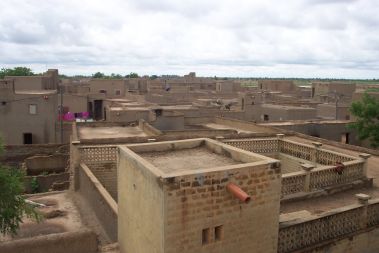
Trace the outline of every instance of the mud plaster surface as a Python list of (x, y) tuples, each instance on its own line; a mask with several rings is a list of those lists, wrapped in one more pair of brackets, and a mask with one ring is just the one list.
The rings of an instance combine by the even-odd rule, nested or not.
[(229, 157), (211, 152), (211, 151), (204, 147), (198, 147), (200, 148), (185, 149), (167, 152), (148, 152), (139, 154), (141, 156), (163, 172), (168, 173), (189, 170), (195, 170), (216, 167), (231, 165), (240, 164), (241, 162), (236, 161)]
[(79, 129), (79, 135), (81, 139), (89, 139), (110, 138), (134, 137), (143, 137), (148, 136), (138, 127), (86, 127), (82, 127), (80, 128)]

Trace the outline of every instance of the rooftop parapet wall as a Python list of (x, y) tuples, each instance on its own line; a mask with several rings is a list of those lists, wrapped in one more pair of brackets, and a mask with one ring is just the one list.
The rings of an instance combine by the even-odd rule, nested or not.
[[(246, 150), (267, 155), (271, 155), (277, 152), (283, 153), (309, 162), (312, 167), (310, 170), (306, 170), (284, 174), (282, 177), (282, 197), (289, 197), (293, 194), (319, 191), (331, 186), (353, 183), (358, 180), (367, 180), (367, 160), (320, 148), (317, 142), (314, 146), (303, 144), (280, 138), (269, 138), (267, 139), (228, 140), (225, 140), (224, 143)], [(339, 162), (342, 166), (342, 171), (338, 172), (335, 167)]]
[(100, 222), (110, 240), (113, 242), (117, 242), (117, 225), (118, 207), (116, 201), (112, 198), (108, 192), (99, 181), (99, 180), (91, 171), (86, 164), (81, 163), (79, 169), (79, 176), (80, 186), (78, 190), (79, 194), (84, 198), (86, 203), (80, 203), (80, 205), (89, 205), (93, 209), (95, 214)]
[[(320, 246), (321, 243), (329, 242), (329, 244), (333, 243), (333, 240), (338, 240), (352, 236), (358, 233), (365, 233), (368, 229), (377, 227), (379, 224), (379, 199), (369, 201), (365, 200), (360, 200), (360, 203), (344, 207), (325, 213), (320, 216), (311, 216), (307, 218), (301, 218), (281, 223), (279, 230), (278, 253), (303, 252), (310, 252)], [(365, 248), (360, 252), (367, 252)]]
[[(293, 194), (312, 192), (319, 191), (327, 187), (352, 183), (358, 180), (366, 180), (366, 171), (367, 161), (361, 158), (351, 156), (324, 149), (318, 148), (316, 153), (314, 146), (302, 144), (287, 140), (281, 140), (277, 138), (262, 138), (258, 139), (225, 140), (224, 143), (244, 150), (271, 156), (280, 152), (295, 157), (299, 160), (307, 160), (311, 165), (315, 163), (319, 167), (313, 168), (309, 171), (303, 170), (282, 175), (282, 197), (289, 197)], [(83, 146), (78, 149), (81, 157), (81, 162), (85, 163), (93, 170), (96, 175), (100, 170), (102, 174), (109, 173), (111, 174), (105, 178), (115, 178), (105, 185), (108, 191), (114, 192), (113, 187), (107, 187), (109, 185), (116, 185), (117, 171), (111, 168), (115, 167), (117, 160), (117, 146), (113, 145), (98, 145), (96, 146)], [(335, 166), (337, 162), (341, 162), (344, 166), (343, 173), (337, 173)], [(111, 193), (115, 196), (117, 194)]]
[(224, 143), (249, 151), (257, 153), (261, 153), (265, 154), (270, 153), (279, 152), (290, 155), (295, 157), (324, 165), (328, 165), (335, 164), (338, 162), (343, 162), (352, 161), (359, 158), (348, 155), (320, 148), (316, 148), (313, 146), (299, 143), (293, 141), (274, 138), (264, 138), (260, 139), (247, 139), (225, 140)]

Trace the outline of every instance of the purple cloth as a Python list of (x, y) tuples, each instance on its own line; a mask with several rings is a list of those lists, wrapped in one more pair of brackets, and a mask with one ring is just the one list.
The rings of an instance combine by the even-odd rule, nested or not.
[(89, 117), (89, 112), (82, 112), (82, 118), (84, 119), (88, 119)]
[(64, 115), (64, 120), (67, 121), (74, 121), (75, 120), (75, 116), (74, 113), (69, 112), (65, 114)]

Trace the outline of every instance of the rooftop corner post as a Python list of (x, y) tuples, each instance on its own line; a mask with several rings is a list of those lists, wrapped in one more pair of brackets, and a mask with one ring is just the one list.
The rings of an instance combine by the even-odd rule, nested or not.
[(311, 171), (313, 170), (315, 166), (311, 164), (302, 164), (301, 166), (303, 170), (304, 170), (306, 174), (304, 187), (304, 191), (306, 192), (310, 192), (310, 181)]
[(77, 191), (79, 188), (80, 187), (78, 177), (79, 177), (78, 172), (79, 174), (79, 167), (81, 160), (81, 153), (79, 149), (80, 141), (74, 140), (76, 141), (72, 141), (70, 147), (70, 166), (71, 182), (73, 182), (70, 187), (73, 189), (71, 190)]
[(371, 156), (370, 154), (362, 153), (358, 155), (360, 156), (359, 157), (363, 160), (364, 164), (363, 162), (363, 173), (366, 178), (367, 178), (368, 161), (368, 160)]
[(319, 154), (319, 151), (322, 145), (322, 143), (318, 142), (312, 142), (312, 144), (314, 148), (312, 151), (311, 156), (312, 161), (314, 165), (314, 167), (317, 167), (318, 158)]
[(356, 194), (355, 196), (357, 199), (359, 204), (363, 205), (362, 213), (361, 217), (360, 228), (363, 229), (367, 228), (368, 224), (368, 211), (369, 199), (371, 199), (371, 197), (370, 195), (359, 193), (361, 194)]
[(280, 153), (281, 152), (282, 142), (284, 140), (284, 136), (286, 135), (282, 134), (276, 134), (276, 137), (278, 141), (278, 151), (276, 152)]

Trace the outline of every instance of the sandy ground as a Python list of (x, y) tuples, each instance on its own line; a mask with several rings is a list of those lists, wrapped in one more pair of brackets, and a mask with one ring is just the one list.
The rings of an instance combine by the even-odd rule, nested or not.
[[(368, 176), (374, 179), (372, 188), (368, 188), (354, 189), (326, 196), (305, 200), (294, 202), (289, 203), (281, 204), (281, 213), (296, 212), (294, 211), (306, 210), (313, 214), (319, 214), (326, 211), (348, 205), (357, 203), (357, 198), (356, 200), (355, 194), (360, 193), (368, 194), (373, 198), (379, 198), (379, 157), (375, 156), (371, 156), (368, 161)], [(359, 153), (354, 151), (343, 149), (336, 147), (327, 145), (323, 145), (323, 148), (339, 152), (358, 157)], [(295, 141), (306, 143), (310, 144), (313, 141), (304, 139), (297, 137), (289, 137), (288, 139)]]
[(240, 164), (240, 163), (228, 157), (211, 152), (207, 148), (203, 147), (187, 149), (167, 152), (150, 152), (138, 154), (151, 163), (163, 172), (168, 173), (189, 170), (194, 170), (201, 169), (224, 166), (231, 165)]
[(113, 138), (134, 137), (145, 137), (148, 135), (142, 131), (138, 126), (135, 127), (95, 127), (97, 128), (91, 127), (80, 127), (79, 129), (79, 133), (80, 139), (88, 139), (109, 138)]
[(34, 237), (34, 236), (73, 231), (81, 229), (83, 225), (81, 219), (79, 212), (67, 192), (63, 192), (61, 193), (56, 193), (36, 195), (29, 198), (28, 199), (32, 201), (46, 205), (46, 207), (38, 207), (37, 209), (45, 218), (39, 223), (38, 223), (27, 218), (24, 218), (19, 230), (16, 236), (6, 236), (0, 237), (0, 242), (5, 241), (22, 238)]

